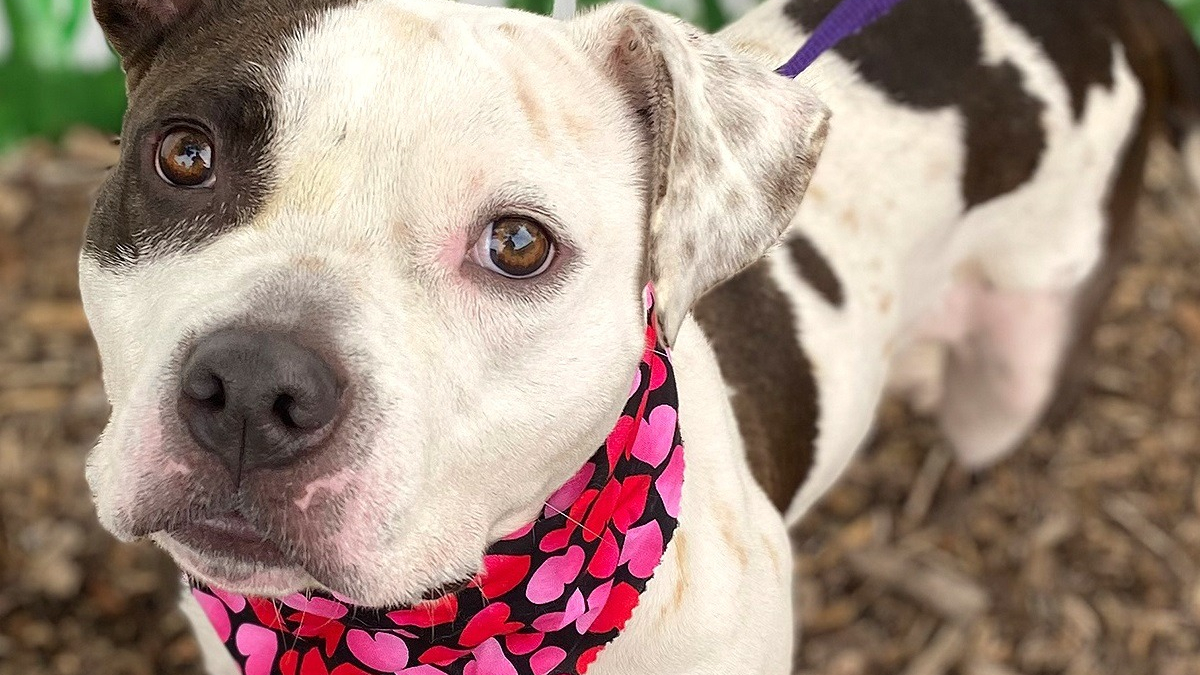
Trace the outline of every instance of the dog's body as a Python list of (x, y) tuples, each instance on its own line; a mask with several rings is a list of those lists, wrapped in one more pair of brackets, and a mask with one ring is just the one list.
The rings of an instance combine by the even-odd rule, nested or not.
[[(786, 530), (830, 486), (864, 440), (889, 381), (939, 418), (964, 461), (980, 467), (1010, 450), (1042, 416), (1108, 285), (1132, 215), (1147, 140), (1173, 110), (1177, 142), (1200, 109), (1200, 59), (1160, 0), (907, 0), (890, 17), (821, 59), (793, 85), (768, 72), (792, 54), (833, 3), (823, 0), (771, 0), (711, 40), (644, 10), (608, 9), (565, 26), (519, 13), (417, 1), (298, 2), (285, 11), (269, 0), (97, 0), (97, 11), (131, 76), (131, 104), (122, 165), (103, 190), (81, 261), (85, 300), (100, 346), (114, 415), (89, 468), (103, 523), (120, 536), (152, 535), (194, 576), (242, 591), (275, 594), (321, 585), (373, 604), (407, 601), (472, 572), (486, 543), (516, 528), (584, 461), (613, 423), (638, 352), (640, 284), (655, 282), (674, 351), (687, 462), (679, 529), (629, 625), (589, 671), (597, 675), (787, 673), (792, 653), (791, 566)], [(175, 402), (199, 343), (246, 328), (293, 336), (331, 363), (342, 388), (338, 426), (318, 441), (268, 448), (258, 464), (245, 432), (232, 460), (195, 428), (197, 411)], [(441, 225), (528, 200), (561, 231), (563, 257), (518, 301), (514, 286), (457, 266), (474, 233)], [(166, 190), (143, 165), (178, 116), (215, 128), (218, 183), (190, 191)], [(267, 540), (288, 562), (270, 564), (186, 538), (193, 522)], [(535, 409), (532, 422), (480, 445), (509, 413), (496, 400)], [(222, 674), (233, 666), (201, 617), (196, 624), (210, 669)], [(834, 120), (806, 199), (799, 203), (824, 132), (824, 113), (810, 89), (831, 108)], [(571, 364), (579, 382), (557, 380), (545, 361)], [(783, 245), (747, 269), (786, 228)]]
[[(769, 259), (701, 301), (697, 314), (724, 361), (727, 385), (767, 414), (748, 411), (740, 417), (761, 480), (792, 519), (800, 516), (831, 484), (864, 438), (887, 382), (938, 418), (963, 462), (978, 469), (1013, 448), (1045, 412), (1063, 372), (1063, 360), (1090, 331), (1096, 296), (1102, 297), (1128, 226), (1132, 196), (1139, 188), (1147, 126), (1161, 113), (1154, 89), (1160, 46), (1146, 43), (1146, 18), (1162, 8), (1151, 2), (1023, 2), (1015, 0), (927, 0), (905, 5), (800, 75), (832, 109), (835, 121), (814, 181), (785, 242)], [(767, 64), (781, 63), (802, 44), (805, 32), (837, 3), (813, 0), (767, 3), (721, 33), (721, 37)], [(798, 349), (781, 348), (755, 365), (733, 347), (765, 334), (796, 341)], [(779, 372), (813, 373), (787, 381)], [(783, 423), (788, 410), (807, 414)]]

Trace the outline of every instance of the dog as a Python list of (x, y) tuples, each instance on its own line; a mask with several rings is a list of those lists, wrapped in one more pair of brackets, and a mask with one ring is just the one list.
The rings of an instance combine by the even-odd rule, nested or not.
[[(568, 21), (434, 0), (94, 0), (95, 13), (127, 72), (129, 101), (119, 162), (99, 191), (80, 259), (81, 291), (101, 356), (112, 415), (87, 464), (100, 522), (119, 539), (153, 538), (194, 579), (265, 597), (323, 588), (372, 607), (411, 603), (477, 572), (484, 549), (529, 520), (599, 445), (618, 417), (643, 346), (642, 286), (654, 284), (658, 319), (674, 359), (687, 464), (678, 529), (630, 621), (589, 670), (596, 675), (789, 673), (792, 655), (791, 561), (787, 530), (833, 483), (869, 434), (877, 406), (890, 389), (936, 417), (965, 465), (981, 469), (1005, 456), (1044, 417), (1076, 366), (1128, 240), (1149, 139), (1163, 133), (1196, 162), (1200, 59), (1182, 23), (1158, 0), (910, 0), (821, 58), (793, 82), (772, 72), (797, 50), (836, 0), (770, 0), (714, 36), (639, 5), (609, 5)], [(196, 606), (184, 596), (211, 673), (238, 672)]]

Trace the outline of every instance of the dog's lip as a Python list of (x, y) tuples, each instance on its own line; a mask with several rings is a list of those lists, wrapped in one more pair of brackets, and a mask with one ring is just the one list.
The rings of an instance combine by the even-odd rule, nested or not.
[(291, 562), (277, 545), (258, 533), (246, 519), (234, 513), (220, 516), (200, 519), (173, 527), (168, 532), (173, 538), (200, 555), (214, 555), (271, 567), (290, 567)]

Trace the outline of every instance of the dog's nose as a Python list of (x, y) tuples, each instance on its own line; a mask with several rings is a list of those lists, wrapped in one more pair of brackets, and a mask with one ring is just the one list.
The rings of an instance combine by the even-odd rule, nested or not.
[(334, 370), (321, 356), (283, 333), (230, 328), (210, 335), (199, 342), (185, 363), (181, 381), (180, 412), (192, 436), (201, 447), (220, 458), (237, 479), (254, 468), (285, 466), (322, 441), (337, 417), (340, 407), (340, 388)]

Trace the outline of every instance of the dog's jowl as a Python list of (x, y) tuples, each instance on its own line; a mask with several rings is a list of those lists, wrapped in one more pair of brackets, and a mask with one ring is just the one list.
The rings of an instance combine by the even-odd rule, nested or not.
[[(641, 6), (612, 5), (567, 21), (438, 0), (94, 0), (96, 13), (127, 70), (129, 98), (120, 162), (101, 189), (80, 257), (80, 280), (114, 412), (87, 468), (101, 522), (119, 538), (153, 538), (194, 582), (222, 590), (222, 617), (243, 596), (337, 598), (325, 607), (444, 609), (447, 598), (507, 583), (478, 576), (497, 546), (554, 508), (598, 450), (615, 463), (633, 426), (657, 443), (628, 449), (669, 476), (685, 471), (673, 538), (638, 530), (646, 493), (673, 511), (673, 481), (650, 473), (593, 496), (579, 482), (580, 535), (606, 541), (585, 524), (616, 522), (624, 549), (610, 562), (653, 575), (639, 596), (615, 584), (566, 600), (573, 553), (540, 539), (547, 561), (519, 583), (557, 581), (566, 609), (537, 621), (620, 632), (610, 643), (566, 659), (492, 611), (465, 627), (462, 648), (419, 663), (353, 636), (383, 672), (587, 672), (599, 675), (789, 673), (792, 645), (791, 569), (786, 530), (832, 484), (868, 433), (879, 400), (890, 385), (936, 416), (965, 463), (981, 468), (1012, 450), (1049, 408), (1121, 257), (1148, 138), (1159, 131), (1200, 159), (1190, 126), (1200, 107), (1200, 56), (1161, 0), (913, 0), (824, 56), (794, 82), (774, 73), (836, 3), (825, 0), (770, 0), (715, 37)], [(225, 645), (266, 673), (251, 642), (188, 602), (212, 673), (236, 672)], [(670, 460), (676, 419), (629, 407), (631, 393), (660, 386), (672, 362), (685, 467)], [(637, 607), (628, 622), (603, 620), (616, 603)], [(648, 346), (644, 288), (656, 298)]]

